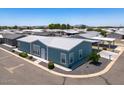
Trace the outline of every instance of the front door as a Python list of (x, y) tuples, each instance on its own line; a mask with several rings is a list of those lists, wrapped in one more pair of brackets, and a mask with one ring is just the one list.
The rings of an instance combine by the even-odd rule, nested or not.
[(45, 49), (43, 48), (41, 48), (41, 58), (45, 59)]

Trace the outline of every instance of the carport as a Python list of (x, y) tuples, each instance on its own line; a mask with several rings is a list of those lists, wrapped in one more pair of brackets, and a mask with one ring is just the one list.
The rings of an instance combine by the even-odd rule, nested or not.
[[(109, 44), (109, 49), (111, 49), (111, 45), (115, 45), (115, 41), (116, 39), (115, 38), (111, 38), (101, 37), (92, 37), (92, 39), (97, 40), (103, 41), (103, 44), (106, 40)], [(98, 46), (99, 48), (99, 44), (98, 42)]]

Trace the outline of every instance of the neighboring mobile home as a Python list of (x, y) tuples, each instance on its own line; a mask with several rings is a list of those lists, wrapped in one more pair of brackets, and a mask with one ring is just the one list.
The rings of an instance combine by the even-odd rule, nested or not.
[(69, 36), (70, 36), (73, 35), (71, 36), (79, 34), (79, 32), (74, 30), (64, 30), (64, 33)]
[(3, 42), (6, 44), (13, 46), (17, 46), (17, 39), (24, 37), (24, 35), (16, 34), (3, 34)]
[(119, 39), (124, 39), (124, 29), (119, 29), (121, 30), (116, 30), (115, 32), (108, 34), (108, 36), (107, 37)]
[(85, 40), (81, 39), (70, 38), (58, 37), (48, 37), (40, 36), (36, 36), (30, 35), (32, 36), (28, 36), (23, 38), (18, 39), (18, 49), (20, 50), (31, 54), (42, 58), (46, 60), (48, 60), (60, 65), (70, 68), (74, 69), (75, 68), (80, 65), (86, 62), (88, 58), (88, 57), (92, 51), (92, 46), (90, 42), (86, 42)]
[(4, 43), (3, 42), (3, 36), (4, 35), (0, 34), (0, 44)]

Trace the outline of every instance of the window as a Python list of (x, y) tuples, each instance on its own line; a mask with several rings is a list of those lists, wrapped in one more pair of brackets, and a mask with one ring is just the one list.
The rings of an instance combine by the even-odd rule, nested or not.
[(83, 55), (83, 52), (81, 48), (79, 51), (79, 59), (81, 59)]
[(40, 46), (33, 44), (33, 52), (34, 54), (39, 56), (40, 54)]
[(61, 58), (60, 59), (62, 64), (66, 64), (66, 54), (65, 53), (61, 53)]
[(20, 47), (20, 42), (18, 42), (18, 47)]
[(69, 62), (71, 65), (74, 61), (74, 53), (70, 53), (69, 56)]

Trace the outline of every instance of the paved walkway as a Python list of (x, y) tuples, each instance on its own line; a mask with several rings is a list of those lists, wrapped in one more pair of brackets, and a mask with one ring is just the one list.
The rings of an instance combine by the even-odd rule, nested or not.
[(112, 61), (110, 63), (105, 69), (97, 73), (90, 74), (86, 75), (72, 75), (60, 73), (56, 72), (52, 70), (50, 70), (47, 68), (41, 65), (34, 63), (31, 61), (30, 61), (27, 59), (21, 57), (8, 51), (4, 49), (0, 48), (0, 49), (5, 51), (13, 55), (26, 61), (38, 67), (39, 67), (44, 70), (55, 75), (62, 76), (63, 77), (76, 78), (87, 78), (99, 76), (104, 74), (109, 71), (119, 57), (123, 52), (124, 50), (124, 48), (121, 49), (121, 52), (120, 52), (118, 57), (117, 57)]

